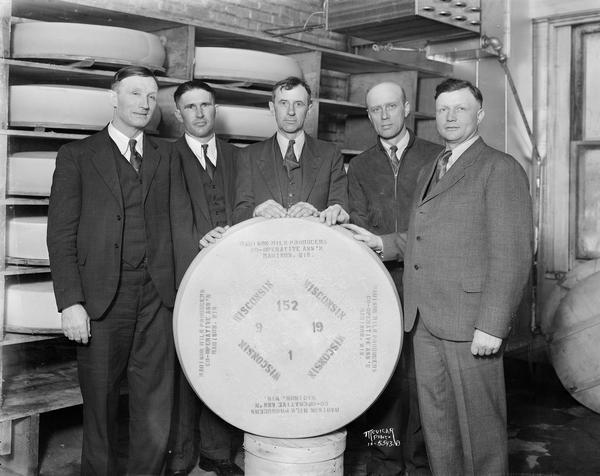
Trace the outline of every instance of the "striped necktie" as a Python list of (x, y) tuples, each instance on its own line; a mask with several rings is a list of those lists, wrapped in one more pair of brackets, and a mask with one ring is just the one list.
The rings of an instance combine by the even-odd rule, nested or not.
[(216, 167), (210, 160), (207, 153), (208, 148), (208, 144), (202, 144), (203, 154), (203, 155), (205, 162), (205, 169), (211, 181), (211, 183), (214, 179), (215, 171), (216, 171)]
[(398, 146), (394, 145), (390, 147), (390, 159), (393, 172), (395, 176), (398, 174), (400, 164), (400, 160), (397, 155)]
[(137, 141), (134, 139), (130, 139), (129, 141), (130, 159), (130, 163), (138, 175), (139, 175), (142, 163), (142, 157), (136, 149)]
[(439, 182), (444, 175), (447, 171), (447, 167), (449, 159), (452, 153), (452, 150), (446, 150), (439, 154), (437, 161), (435, 179), (435, 183)]
[(284, 165), (287, 171), (288, 177), (289, 178), (292, 170), (296, 169), (300, 167), (300, 165), (295, 156), (294, 149), (295, 140), (293, 139), (289, 141), (287, 150), (286, 151), (284, 159)]

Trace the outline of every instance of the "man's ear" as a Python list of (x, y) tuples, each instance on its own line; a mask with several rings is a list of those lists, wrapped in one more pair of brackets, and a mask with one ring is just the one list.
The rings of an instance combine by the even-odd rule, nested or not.
[(483, 108), (481, 108), (477, 113), (477, 124), (479, 125), (482, 121), (485, 115), (485, 112)]
[(116, 108), (118, 104), (117, 92), (113, 89), (110, 89), (110, 102), (114, 109), (115, 108)]
[(173, 112), (174, 115), (178, 122), (183, 123), (183, 118), (179, 109), (175, 109)]
[(407, 118), (411, 111), (410, 103), (407, 101), (405, 101), (404, 106), (404, 117)]
[(269, 108), (270, 112), (274, 115), (275, 113), (274, 107), (274, 103), (271, 101), (269, 101)]

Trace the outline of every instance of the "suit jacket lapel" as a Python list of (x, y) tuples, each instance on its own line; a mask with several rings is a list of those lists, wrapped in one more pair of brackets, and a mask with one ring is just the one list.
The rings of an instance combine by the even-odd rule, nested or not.
[(257, 166), (263, 176), (272, 196), (278, 198), (279, 203), (284, 203), (284, 199), (280, 184), (277, 167), (282, 168), (283, 159), (275, 134), (272, 138), (264, 143), (264, 153), (261, 154), (257, 162)]
[(228, 223), (231, 223), (232, 217), (233, 201), (233, 197), (232, 193), (234, 184), (232, 182), (233, 176), (232, 169), (233, 165), (231, 162), (231, 158), (223, 145), (222, 141), (216, 137), (217, 155), (217, 166), (220, 170), (220, 174), (223, 180), (226, 215)]
[(184, 172), (184, 177), (188, 187), (188, 191), (192, 200), (194, 210), (198, 209), (209, 224), (211, 222), (208, 204), (200, 178), (201, 169), (201, 165), (198, 159), (189, 147), (184, 136), (176, 142), (176, 146), (180, 154), (182, 165)]
[(323, 163), (319, 154), (316, 141), (307, 134), (305, 136), (305, 142), (300, 160), (302, 175), (302, 188), (299, 200), (306, 202), (315, 183), (318, 172)]
[(161, 155), (156, 145), (144, 133), (144, 144), (143, 151), (144, 149), (143, 160), (141, 170), (142, 174), (143, 200), (145, 202), (149, 190), (157, 168), (161, 160)]
[(123, 208), (123, 199), (114, 155), (116, 146), (108, 134), (107, 127), (98, 134), (98, 143), (91, 143), (91, 162), (97, 170), (99, 174), (118, 202), (122, 210)]

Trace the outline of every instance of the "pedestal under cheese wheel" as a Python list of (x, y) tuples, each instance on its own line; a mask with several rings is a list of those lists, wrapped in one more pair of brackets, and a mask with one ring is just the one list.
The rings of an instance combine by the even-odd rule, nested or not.
[[(10, 87), (9, 123), (14, 126), (101, 130), (110, 122), (113, 116), (113, 108), (110, 96), (110, 90), (100, 88), (64, 85), (15, 85)], [(157, 130), (160, 119), (160, 111), (157, 106), (147, 129), (152, 131)]]
[(20, 216), (7, 219), (7, 232), (6, 255), (12, 258), (18, 258), (32, 260), (48, 260), (49, 256), (46, 243), (47, 223), (47, 216)]
[(57, 309), (53, 291), (52, 281), (46, 281), (7, 284), (5, 299), (5, 330), (12, 332), (51, 333), (61, 333), (61, 316)]
[(184, 372), (197, 394), (214, 412), (233, 425), (247, 432), (268, 437), (296, 438), (320, 435), (339, 429), (365, 411), (384, 388), (396, 364), (403, 337), (401, 309), (395, 286), (377, 256), (352, 237), (347, 230), (304, 219), (267, 219), (256, 218), (231, 228), (218, 243), (202, 251), (191, 264), (180, 286), (174, 313), (174, 331), (177, 350)]
[(241, 81), (262, 84), (273, 84), (290, 76), (303, 77), (302, 71), (298, 62), (292, 57), (254, 50), (219, 47), (196, 47), (195, 55), (194, 78), (234, 81)]
[(55, 167), (57, 152), (53, 151), (32, 151), (30, 152), (22, 152), (11, 154), (8, 158), (7, 193), (15, 195), (25, 195), (48, 196), (51, 189), (52, 177)]
[(16, 58), (49, 59), (63, 61), (93, 60), (96, 64), (117, 66), (136, 65), (145, 66), (151, 69), (164, 71), (163, 65), (166, 57), (165, 49), (158, 36), (137, 30), (110, 26), (86, 24), (54, 22), (27, 22), (14, 24), (12, 42), (13, 49), (12, 56)]

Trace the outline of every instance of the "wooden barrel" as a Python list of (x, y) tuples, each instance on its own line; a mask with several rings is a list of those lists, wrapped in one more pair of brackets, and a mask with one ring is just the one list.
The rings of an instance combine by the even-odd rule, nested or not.
[(555, 313), (551, 332), (548, 337), (551, 360), (558, 376), (564, 386), (576, 400), (596, 412), (600, 412), (600, 347), (598, 343), (600, 339), (600, 272), (596, 272), (583, 279), (566, 279), (565, 283), (571, 287), (561, 301)]
[(245, 475), (250, 476), (332, 476), (343, 475), (343, 453), (345, 449), (346, 431), (343, 429), (338, 431), (317, 437), (292, 439), (280, 438), (269, 438), (246, 433), (244, 437), (245, 459)]

